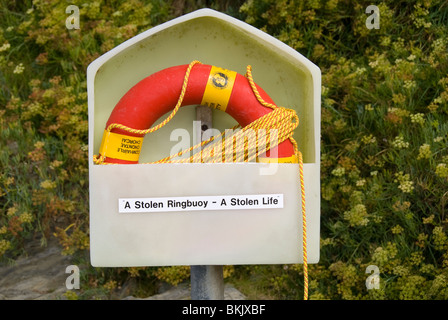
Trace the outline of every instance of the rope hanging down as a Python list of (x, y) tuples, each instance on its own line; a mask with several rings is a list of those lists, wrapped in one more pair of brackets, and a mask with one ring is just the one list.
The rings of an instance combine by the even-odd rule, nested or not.
[[(293, 137), (294, 129), (299, 125), (299, 119), (294, 110), (280, 107), (265, 101), (258, 92), (252, 77), (250, 64), (245, 75), (248, 80), (253, 92), (260, 104), (273, 110), (243, 128), (238, 125), (232, 128), (233, 132), (230, 136), (224, 136), (225, 132), (202, 142), (186, 150), (151, 163), (196, 163), (201, 162), (205, 163), (222, 162), (249, 162), (289, 138), (294, 147), (294, 152), (299, 164), (299, 176), (301, 192), (302, 218), (303, 240), (302, 244), (303, 250), (304, 296), (304, 300), (308, 300), (308, 280), (306, 219), (304, 178), (303, 173), (303, 158)], [(190, 63), (186, 71), (180, 95), (176, 104), (169, 116), (156, 126), (143, 130), (131, 128), (118, 123), (112, 123), (105, 129), (108, 133), (114, 128), (141, 135), (155, 132), (167, 124), (175, 116), (182, 104), (186, 91), (190, 73), (194, 65), (201, 62), (195, 60)], [(113, 164), (105, 162), (105, 155), (94, 155), (94, 163), (99, 164)], [(180, 157), (185, 154), (197, 149), (201, 150), (188, 158)], [(253, 130), (256, 134), (247, 134), (248, 130)], [(245, 141), (235, 146), (234, 141)]]

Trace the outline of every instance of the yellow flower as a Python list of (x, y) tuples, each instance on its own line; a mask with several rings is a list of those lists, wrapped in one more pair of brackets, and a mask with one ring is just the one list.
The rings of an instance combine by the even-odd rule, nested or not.
[(26, 212), (22, 213), (19, 217), (19, 221), (22, 223), (31, 223), (33, 220), (33, 216), (29, 213)]
[(68, 300), (78, 300), (78, 296), (77, 293), (71, 290), (67, 291), (62, 295)]
[(102, 286), (107, 290), (112, 290), (116, 288), (117, 288), (117, 281), (113, 280), (111, 280), (109, 281)]
[(376, 143), (376, 136), (375, 138), (372, 134), (368, 134), (370, 135), (364, 136), (362, 137), (361, 140), (363, 143), (368, 144), (372, 144)]
[(344, 212), (344, 219), (348, 221), (351, 227), (352, 226), (365, 226), (367, 225), (369, 221), (368, 219), (368, 215), (366, 207), (362, 204), (357, 204), (359, 205), (354, 206), (351, 210)]
[(57, 160), (53, 160), (55, 161), (51, 162), (50, 167), (51, 168), (53, 169), (58, 167), (62, 165), (63, 163), (64, 162)]
[(423, 224), (432, 224), (435, 217), (433, 213), (432, 215), (428, 217), (424, 217), (422, 218)]
[(45, 144), (45, 142), (41, 141), (39, 141), (34, 144), (34, 145), (36, 149), (42, 148)]
[(54, 189), (56, 186), (56, 182), (54, 182), (56, 181), (46, 180), (42, 182), (41, 181), (40, 185), (42, 188), (47, 189)]
[(423, 144), (419, 149), (419, 155), (417, 157), (418, 161), (420, 159), (426, 159), (430, 158), (432, 153), (431, 152), (430, 145), (428, 144)]
[(391, 38), (387, 36), (383, 36), (382, 38), (381, 36), (381, 43), (379, 43), (383, 46), (387, 46), (386, 47), (390, 45), (391, 41)]
[(395, 182), (399, 182), (399, 184), (398, 188), (402, 190), (402, 192), (407, 193), (411, 193), (413, 190), (414, 189), (412, 180), (411, 182), (409, 174), (403, 174), (403, 172), (398, 172), (400, 173), (395, 174), (396, 178), (394, 181)]
[(436, 175), (442, 178), (448, 178), (448, 167), (445, 163), (442, 163), (438, 164), (435, 171)]
[(415, 81), (413, 80), (405, 80), (404, 83), (403, 87), (407, 89), (412, 89), (416, 87), (417, 85)]
[(17, 64), (13, 72), (15, 74), (19, 74), (23, 73), (23, 72), (25, 68), (21, 62), (18, 66)]
[(392, 228), (391, 229), (392, 233), (394, 234), (398, 234), (402, 233), (404, 229), (399, 225), (397, 225)]
[(0, 48), (0, 52), (8, 50), (10, 48), (10, 44), (7, 42), (5, 42)]
[[(403, 104), (406, 100), (406, 96), (402, 95), (404, 94), (399, 93), (397, 94), (393, 94), (392, 99), (392, 101), (396, 104)], [(393, 109), (397, 109), (395, 108), (390, 108)]]
[(337, 167), (339, 168), (334, 169), (332, 172), (333, 175), (339, 177), (343, 176), (345, 173), (345, 168), (341, 167)]
[(8, 208), (7, 212), (7, 216), (10, 217), (14, 215), (15, 215), (15, 214), (18, 210), (17, 205), (15, 205), (13, 206), (9, 208)]
[(410, 116), (412, 124), (413, 123), (417, 123), (423, 125), (425, 121), (424, 116), (424, 114), (420, 113), (416, 113), (418, 114), (411, 114)]
[(5, 182), (6, 186), (7, 185), (13, 184), (15, 180), (14, 177), (8, 177)]
[(433, 241), (436, 250), (444, 251), (445, 250), (448, 248), (448, 238), (444, 231), (442, 226), (436, 226), (433, 230)]
[(11, 247), (11, 243), (8, 241), (3, 239), (1, 240), (0, 241), (0, 256), (1, 256)]
[(392, 206), (393, 210), (397, 212), (404, 212), (406, 210), (410, 208), (411, 204), (409, 201), (406, 201), (402, 203), (401, 201), (396, 201)]
[(405, 142), (403, 137), (401, 136), (397, 136), (391, 143), (394, 148), (400, 149), (404, 149), (409, 147), (409, 142)]

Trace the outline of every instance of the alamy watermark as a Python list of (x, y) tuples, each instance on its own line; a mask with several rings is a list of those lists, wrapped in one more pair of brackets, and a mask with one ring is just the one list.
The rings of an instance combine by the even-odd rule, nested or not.
[(370, 5), (366, 8), (365, 13), (370, 14), (367, 18), (365, 22), (366, 27), (370, 30), (373, 29), (379, 29), (380, 27), (380, 11), (378, 7), (374, 5)]
[(66, 28), (70, 30), (73, 29), (80, 29), (80, 18), (79, 7), (75, 5), (68, 5), (65, 10), (67, 14), (71, 14), (66, 18), (65, 25), (66, 23)]
[(70, 274), (67, 278), (65, 284), (67, 289), (69, 290), (76, 289), (80, 289), (80, 271), (78, 266), (74, 265), (70, 265), (66, 267), (65, 273), (69, 273)]
[(376, 289), (380, 289), (380, 271), (377, 265), (369, 265), (366, 269), (365, 274), (371, 274), (367, 277), (365, 282), (367, 290)]

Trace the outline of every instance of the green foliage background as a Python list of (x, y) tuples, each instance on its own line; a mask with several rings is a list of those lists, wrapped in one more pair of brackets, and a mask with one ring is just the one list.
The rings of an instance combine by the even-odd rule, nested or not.
[[(210, 7), (233, 16), (261, 29), (289, 45), (319, 66), (322, 71), (322, 150), (321, 167), (322, 201), (321, 224), (321, 262), (310, 266), (310, 299), (448, 299), (448, 293), (448, 18), (448, 0), (389, 1), (287, 0), (207, 1), (144, 1), (136, 0), (58, 1), (54, 0), (10, 1), (0, 0), (0, 258), (5, 264), (23, 253), (25, 242), (38, 238), (44, 244), (51, 237), (56, 237), (64, 248), (63, 254), (73, 255), (82, 266), (83, 288), (78, 292), (68, 292), (67, 298), (113, 298), (113, 292), (131, 278), (140, 284), (135, 295), (149, 295), (159, 281), (177, 284), (189, 278), (189, 267), (147, 268), (91, 268), (89, 264), (86, 68), (90, 62), (124, 41), (158, 24), (202, 7)], [(269, 266), (226, 266), (224, 275), (251, 299), (301, 299), (303, 295), (302, 265), (273, 265)], [(65, 9), (70, 3), (80, 8), (80, 30), (67, 30)], [(373, 3), (380, 8), (380, 29), (368, 29), (365, 24), (368, 14), (364, 10)], [(380, 271), (380, 289), (366, 290), (367, 265), (377, 265)]]

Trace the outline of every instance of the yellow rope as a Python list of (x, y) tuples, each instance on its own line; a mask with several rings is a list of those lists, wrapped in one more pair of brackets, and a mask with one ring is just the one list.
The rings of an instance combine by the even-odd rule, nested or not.
[[(301, 190), (303, 241), (302, 240), (303, 252), (304, 292), (304, 299), (308, 300), (308, 276), (307, 253), (306, 215), (305, 206), (305, 194), (303, 170), (303, 161), (302, 154), (298, 149), (297, 143), (293, 137), (294, 129), (299, 125), (299, 119), (294, 110), (276, 106), (277, 105), (266, 102), (259, 93), (254, 82), (251, 71), (251, 66), (247, 66), (246, 75), (253, 92), (260, 104), (273, 110), (243, 128), (236, 126), (233, 128), (234, 132), (232, 135), (224, 137), (224, 132), (179, 153), (151, 163), (165, 163), (230, 162), (226, 158), (226, 147), (231, 148), (232, 154), (231, 162), (248, 162), (253, 160), (258, 156), (273, 148), (288, 138), (293, 145), (295, 155), (298, 157), (300, 186)], [(157, 131), (168, 123), (175, 115), (178, 111), (183, 101), (191, 71), (194, 65), (201, 62), (194, 60), (189, 65), (186, 71), (180, 95), (176, 104), (170, 115), (159, 124), (148, 129), (142, 130), (132, 128), (116, 123), (110, 124), (105, 130), (109, 132), (115, 128), (132, 133), (143, 135)], [(104, 162), (106, 157), (102, 155), (94, 155), (94, 162), (97, 164), (110, 164)], [(201, 149), (188, 158), (179, 158), (183, 155), (197, 149)], [(244, 143), (237, 144), (236, 149), (234, 145), (234, 141), (241, 141), (242, 138)], [(257, 135), (248, 135), (249, 130), (253, 130)], [(215, 155), (214, 150), (220, 150), (222, 155)], [(211, 144), (211, 142), (218, 139), (222, 141)], [(274, 133), (274, 139), (270, 138)], [(259, 132), (263, 133), (257, 137)]]

